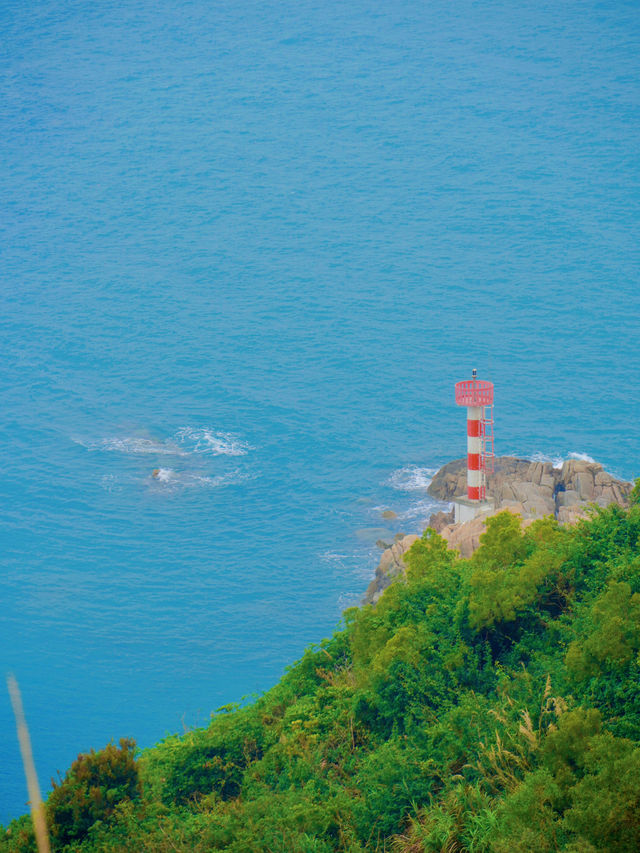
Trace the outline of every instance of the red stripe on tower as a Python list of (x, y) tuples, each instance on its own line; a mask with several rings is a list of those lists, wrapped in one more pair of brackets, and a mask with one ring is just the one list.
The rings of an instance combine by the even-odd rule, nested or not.
[(469, 471), (481, 471), (481, 453), (470, 453), (467, 455), (468, 463), (467, 467)]
[(482, 422), (479, 420), (467, 419), (467, 435), (473, 437), (480, 437), (482, 434)]

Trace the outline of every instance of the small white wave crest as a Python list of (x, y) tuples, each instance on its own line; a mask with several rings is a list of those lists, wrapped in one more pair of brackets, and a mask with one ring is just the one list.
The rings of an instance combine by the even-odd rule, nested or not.
[(215, 476), (210, 476), (178, 471), (168, 468), (160, 468), (153, 471), (150, 478), (152, 484), (164, 490), (172, 491), (176, 489), (205, 488), (216, 488), (240, 483), (252, 477), (249, 473), (238, 470), (231, 471)]
[(430, 484), (433, 477), (438, 469), (410, 465), (392, 472), (388, 480), (388, 485), (399, 491), (423, 491), (427, 489)]
[(183, 427), (176, 432), (175, 438), (188, 452), (212, 455), (241, 456), (245, 455), (253, 448), (247, 442), (243, 441), (237, 436), (230, 433), (204, 428)]

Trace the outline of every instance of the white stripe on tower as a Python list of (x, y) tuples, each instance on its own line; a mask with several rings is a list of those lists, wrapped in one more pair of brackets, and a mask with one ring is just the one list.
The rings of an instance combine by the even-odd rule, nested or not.
[(467, 406), (467, 493), (468, 499), (476, 501), (480, 500), (481, 496), (482, 477), (481, 464), (482, 440), (482, 406)]

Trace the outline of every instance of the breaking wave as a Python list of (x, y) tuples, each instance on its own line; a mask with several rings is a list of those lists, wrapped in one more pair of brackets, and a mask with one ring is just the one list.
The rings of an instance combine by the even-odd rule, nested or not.
[(569, 452), (565, 455), (555, 454), (548, 454), (540, 452), (535, 452), (527, 458), (534, 462), (551, 462), (554, 468), (558, 469), (562, 467), (563, 463), (569, 459), (573, 459), (593, 463), (597, 461), (586, 453), (576, 452)]
[(594, 463), (597, 461), (587, 454), (585, 453), (571, 452), (568, 454), (569, 458), (584, 461), (590, 463)]
[(409, 465), (395, 471), (390, 475), (387, 484), (399, 491), (422, 491), (427, 489), (433, 477), (438, 469)]

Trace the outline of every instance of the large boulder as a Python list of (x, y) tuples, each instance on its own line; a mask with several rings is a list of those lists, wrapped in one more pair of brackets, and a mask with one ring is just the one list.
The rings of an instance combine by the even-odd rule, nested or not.
[(463, 493), (466, 487), (466, 459), (456, 459), (444, 465), (439, 470), (433, 478), (427, 490), (428, 494), (440, 501), (447, 502), (451, 501), (454, 497)]

